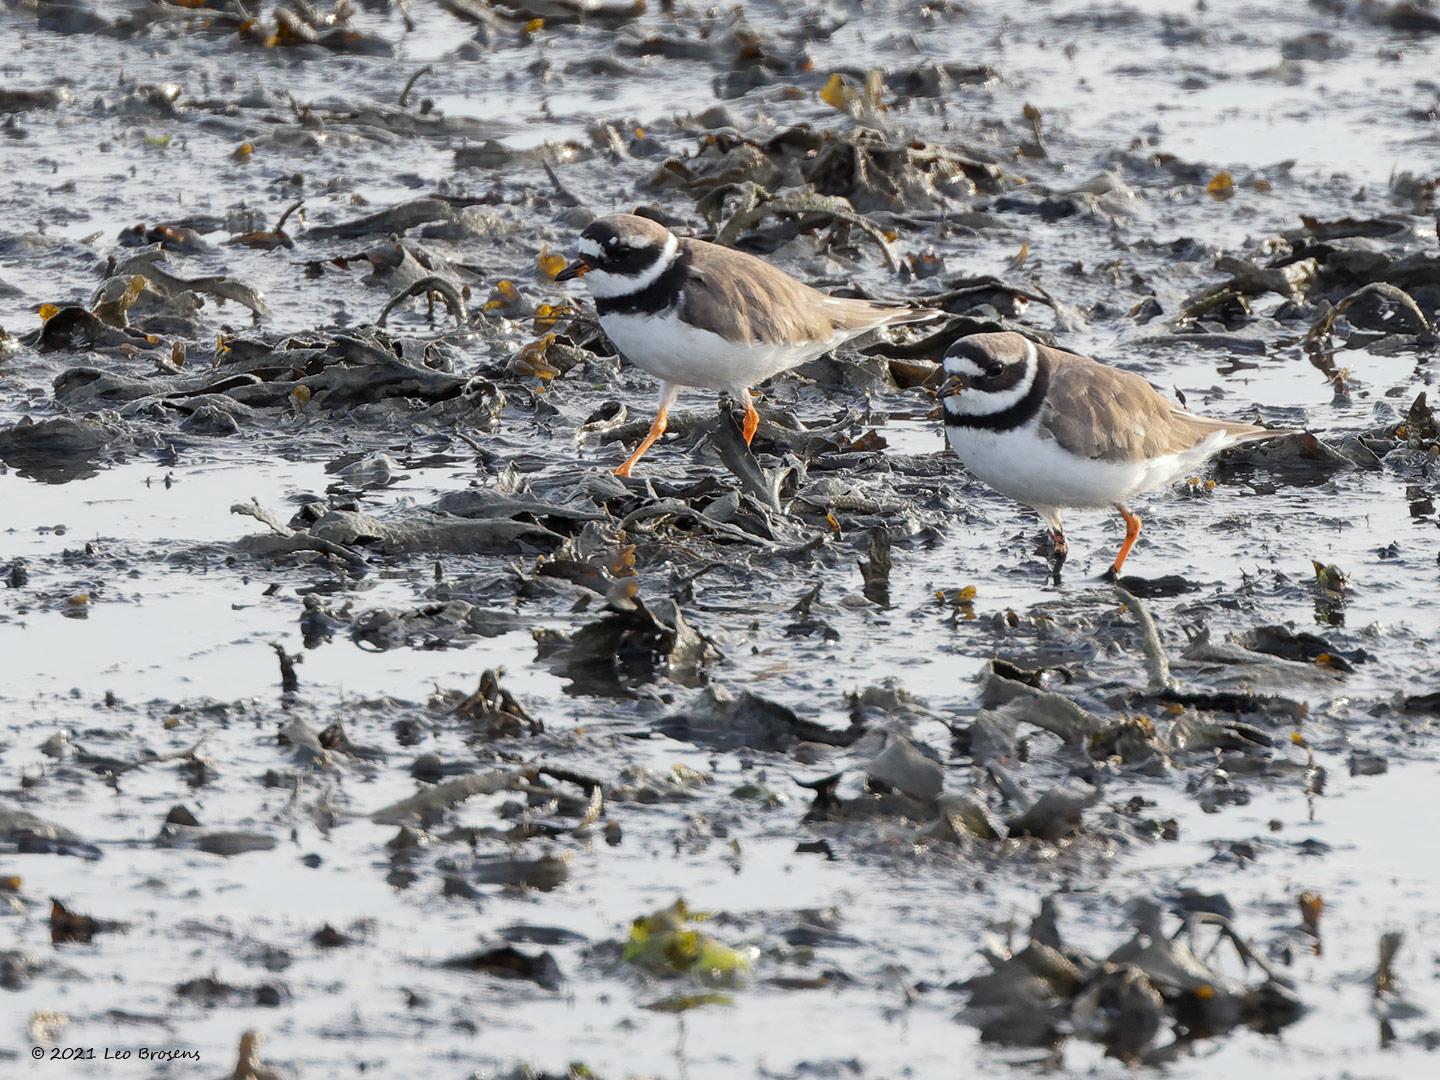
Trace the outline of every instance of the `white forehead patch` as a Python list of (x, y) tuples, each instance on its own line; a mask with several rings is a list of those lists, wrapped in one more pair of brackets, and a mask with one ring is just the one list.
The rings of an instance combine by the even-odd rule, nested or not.
[(977, 377), (982, 375), (983, 371), (979, 365), (967, 355), (959, 354), (945, 355), (943, 362), (943, 369), (950, 374), (960, 374)]
[(599, 244), (590, 238), (581, 237), (577, 244), (577, 250), (580, 255), (598, 258), (602, 254), (602, 250)]

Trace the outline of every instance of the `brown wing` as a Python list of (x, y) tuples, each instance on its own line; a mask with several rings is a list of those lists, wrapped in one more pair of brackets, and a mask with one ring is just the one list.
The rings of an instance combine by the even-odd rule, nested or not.
[(685, 284), (685, 304), (680, 316), (687, 322), (745, 344), (775, 344), (830, 341), (837, 333), (856, 332), (894, 322), (930, 316), (931, 312), (920, 312), (874, 304), (867, 301), (829, 297), (766, 262), (747, 253), (697, 240), (681, 241), (690, 256), (691, 274)]
[(1040, 427), (1066, 449), (1082, 457), (1113, 462), (1128, 462), (1189, 450), (1219, 430), (1241, 439), (1268, 437), (1276, 433), (1252, 425), (1193, 415), (1159, 393), (1141, 375), (1113, 368), (1086, 357), (1038, 345), (1050, 364), (1050, 381), (1046, 404), (1039, 417)]

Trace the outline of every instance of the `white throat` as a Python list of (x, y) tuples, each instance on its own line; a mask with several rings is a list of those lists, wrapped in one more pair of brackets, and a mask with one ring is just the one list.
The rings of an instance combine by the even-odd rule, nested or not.
[(658, 258), (646, 269), (639, 274), (629, 275), (616, 275), (600, 269), (593, 269), (585, 274), (584, 279), (593, 297), (604, 299), (611, 299), (637, 294), (653, 284), (674, 264), (680, 253), (678, 240), (672, 233), (667, 238)]
[[(1038, 371), (1038, 354), (1034, 342), (1027, 339), (1023, 375), (1015, 385), (1003, 391), (987, 391), (971, 388), (944, 398), (946, 409), (955, 415), (972, 416), (987, 416), (1001, 413), (1022, 401), (1033, 387)], [(963, 357), (946, 357), (945, 368), (949, 372), (977, 376), (982, 374), (977, 364)]]

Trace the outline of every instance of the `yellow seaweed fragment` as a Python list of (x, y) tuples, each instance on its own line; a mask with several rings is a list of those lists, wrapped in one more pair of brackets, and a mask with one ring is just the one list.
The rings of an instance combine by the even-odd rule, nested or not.
[(871, 70), (867, 74), (863, 89), (857, 90), (849, 84), (840, 73), (832, 74), (818, 95), (824, 103), (839, 111), (849, 112), (858, 102), (871, 111), (878, 112), (884, 109), (883, 97), (885, 86), (883, 73), (878, 70)]
[(683, 899), (678, 899), (674, 904), (651, 915), (639, 917), (633, 921), (623, 955), (624, 961), (658, 974), (689, 975), (711, 985), (732, 985), (751, 970), (752, 950), (735, 949), (722, 944), (695, 927), (710, 917), (707, 913), (691, 912)]
[(936, 598), (953, 603), (972, 603), (978, 595), (977, 587), (973, 585), (966, 585), (959, 589), (948, 592), (942, 591), (937, 591)]
[(1234, 181), (1232, 176), (1228, 171), (1222, 170), (1211, 179), (1206, 188), (1207, 193), (1216, 198), (1228, 198), (1234, 194)]
[(553, 281), (556, 277), (566, 266), (567, 262), (563, 255), (556, 253), (550, 252), (547, 246), (542, 248), (536, 259), (536, 266), (543, 280)]
[(502, 279), (495, 285), (495, 293), (483, 306), (484, 310), (491, 311), (510, 306), (518, 302), (521, 297), (519, 290), (512, 280)]
[(949, 610), (948, 621), (972, 621), (976, 619), (974, 602), (978, 594), (977, 586), (967, 585), (955, 590), (936, 590), (934, 594), (939, 606)]
[(840, 74), (836, 73), (831, 75), (825, 85), (819, 92), (820, 99), (826, 104), (839, 111), (844, 111), (847, 106), (854, 96), (854, 92), (848, 87)]
[(550, 330), (563, 319), (568, 318), (575, 313), (573, 309), (567, 302), (557, 305), (542, 303), (537, 306), (533, 320), (534, 328), (538, 334)]

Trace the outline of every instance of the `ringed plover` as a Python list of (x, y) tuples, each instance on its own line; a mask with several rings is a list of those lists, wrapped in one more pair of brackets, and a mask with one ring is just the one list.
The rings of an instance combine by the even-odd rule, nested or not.
[(555, 277), (561, 283), (584, 275), (606, 335), (627, 360), (661, 380), (658, 411), (646, 437), (615, 473), (627, 478), (635, 464), (666, 430), (667, 416), (682, 386), (729, 391), (745, 408), (743, 435), (748, 445), (760, 421), (749, 391), (757, 383), (816, 358), (853, 339), (881, 327), (934, 318), (937, 312), (827, 296), (751, 254), (698, 240), (678, 237), (658, 222), (634, 215), (618, 214), (596, 220), (583, 231), (577, 245), (578, 257)]
[(1294, 433), (1193, 414), (1154, 389), (1143, 377), (1070, 352), (1038, 344), (1015, 332), (973, 334), (954, 342), (944, 357), (944, 381), (939, 389), (948, 441), (970, 473), (1002, 494), (1035, 509), (1050, 527), (1054, 548), (1053, 578), (1057, 581), (1068, 552), (1061, 511), (1068, 508), (1115, 508), (1126, 522), (1126, 537), (1106, 577), (1117, 578), (1140, 532), (1141, 520), (1126, 504), (1137, 495), (1165, 486), (1188, 474), (1225, 447)]

